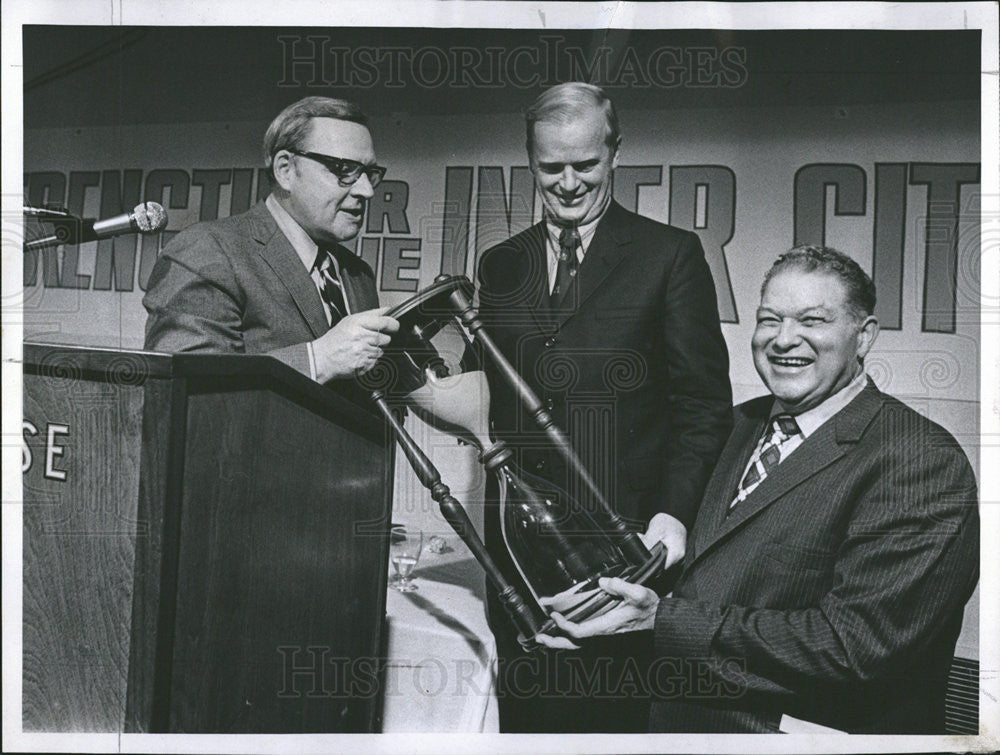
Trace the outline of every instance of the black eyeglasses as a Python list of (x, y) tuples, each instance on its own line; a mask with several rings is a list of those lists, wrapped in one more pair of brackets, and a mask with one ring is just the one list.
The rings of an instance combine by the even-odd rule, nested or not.
[(360, 179), (362, 173), (366, 175), (372, 187), (376, 187), (382, 180), (387, 170), (385, 167), (376, 165), (367, 165), (357, 161), (313, 152), (301, 151), (294, 149), (287, 149), (293, 154), (313, 160), (321, 164), (335, 176), (340, 184), (345, 187), (353, 185)]

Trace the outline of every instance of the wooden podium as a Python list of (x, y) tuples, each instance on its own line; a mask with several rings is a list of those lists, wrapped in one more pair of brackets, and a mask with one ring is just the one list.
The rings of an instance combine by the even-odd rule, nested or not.
[(265, 733), (374, 731), (377, 725), (392, 479), (392, 446), (381, 418), (267, 356), (182, 355), (24, 344), (23, 723), (24, 731), (229, 732)]

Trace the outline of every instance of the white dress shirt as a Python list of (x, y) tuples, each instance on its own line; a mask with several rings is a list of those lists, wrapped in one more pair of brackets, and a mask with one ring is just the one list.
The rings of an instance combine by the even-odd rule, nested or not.
[[(800, 432), (788, 438), (777, 446), (779, 453), (779, 464), (801, 445), (805, 439), (850, 403), (867, 385), (867, 376), (864, 369), (843, 388), (820, 404), (813, 408), (797, 415), (792, 415), (796, 421)], [(769, 424), (778, 414), (791, 414), (776, 397), (770, 413)], [(758, 440), (757, 446), (744, 469), (740, 479), (745, 479), (766, 435)]]
[[(790, 447), (788, 451), (782, 454), (782, 459), (791, 451), (791, 447), (796, 447), (806, 438), (851, 402), (856, 396), (860, 394), (867, 384), (867, 376), (863, 368), (846, 386), (815, 407), (799, 414), (793, 415), (801, 432), (800, 440), (794, 443), (792, 438), (784, 446)], [(781, 403), (777, 398), (771, 410), (771, 417), (784, 413), (791, 414)]]
[[(793, 416), (801, 432), (790, 437), (779, 446), (779, 464), (783, 461), (811, 435), (836, 414), (848, 405), (867, 385), (867, 376), (864, 369), (843, 388), (814, 408)], [(770, 413), (769, 421), (779, 414), (792, 414), (776, 398)], [(740, 479), (744, 478), (750, 466), (749, 462)]]

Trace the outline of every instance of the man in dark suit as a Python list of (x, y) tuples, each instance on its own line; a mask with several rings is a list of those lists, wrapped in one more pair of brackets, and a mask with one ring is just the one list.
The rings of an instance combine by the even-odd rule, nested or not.
[(353, 103), (324, 97), (308, 97), (287, 107), (269, 126), (264, 139), (264, 153), (273, 188), (267, 199), (241, 215), (195, 225), (179, 233), (163, 250), (153, 269), (143, 302), (148, 312), (145, 348), (165, 352), (268, 353), (321, 383), (351, 377), (372, 367), (399, 324), (379, 311), (373, 272), (365, 262), (339, 244), (358, 234), (367, 202), (386, 170), (377, 165), (365, 115)]
[[(647, 543), (665, 542), (670, 565), (683, 557), (687, 535), (709, 474), (730, 428), (731, 396), (726, 345), (721, 335), (714, 284), (697, 235), (630, 213), (612, 200), (613, 173), (620, 156), (621, 136), (615, 108), (602, 90), (589, 84), (567, 83), (545, 91), (527, 111), (527, 146), (532, 173), (544, 204), (544, 221), (483, 253), (479, 268), (480, 314), (498, 345), (544, 402), (612, 506)], [(594, 643), (585, 655), (522, 656), (503, 610), (491, 599), (489, 617), (500, 648), (499, 693), (502, 731), (644, 731), (646, 704), (617, 681), (638, 648), (631, 642)], [(502, 377), (489, 371), (493, 431), (518, 451), (523, 469), (567, 490), (589, 507), (587, 497), (558, 454), (549, 447)], [(489, 506), (485, 518), (485, 538), (493, 554), (505, 554), (496, 506)], [(592, 694), (593, 679), (608, 672), (602, 693)], [(514, 584), (520, 581), (509, 559), (499, 559)], [(498, 492), (490, 481), (486, 498), (496, 503)]]
[[(606, 579), (601, 587), (626, 601), (604, 616), (579, 624), (556, 622), (572, 638), (653, 628), (656, 652), (646, 677), (657, 695), (650, 722), (652, 730), (682, 732), (769, 732), (803, 721), (854, 733), (944, 733), (944, 691), (965, 605), (977, 583), (979, 530), (976, 483), (968, 461), (952, 435), (876, 387), (864, 374), (863, 361), (877, 335), (874, 284), (851, 258), (823, 247), (798, 247), (779, 258), (765, 279), (752, 346), (756, 368), (772, 394), (736, 407), (735, 427), (709, 483), (692, 532), (682, 572), (671, 596), (661, 598), (646, 588)], [(560, 636), (545, 641), (559, 647), (575, 644)]]

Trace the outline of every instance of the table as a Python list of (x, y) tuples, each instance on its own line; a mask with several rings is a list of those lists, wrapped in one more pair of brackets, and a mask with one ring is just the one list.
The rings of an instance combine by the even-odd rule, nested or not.
[(384, 683), (383, 732), (497, 732), (499, 728), (495, 687), (497, 660), (496, 645), (485, 618), (483, 570), (457, 535), (445, 536), (446, 550), (438, 555), (425, 548), (413, 575), (418, 591), (402, 593), (389, 588), (387, 598), (388, 659)]

